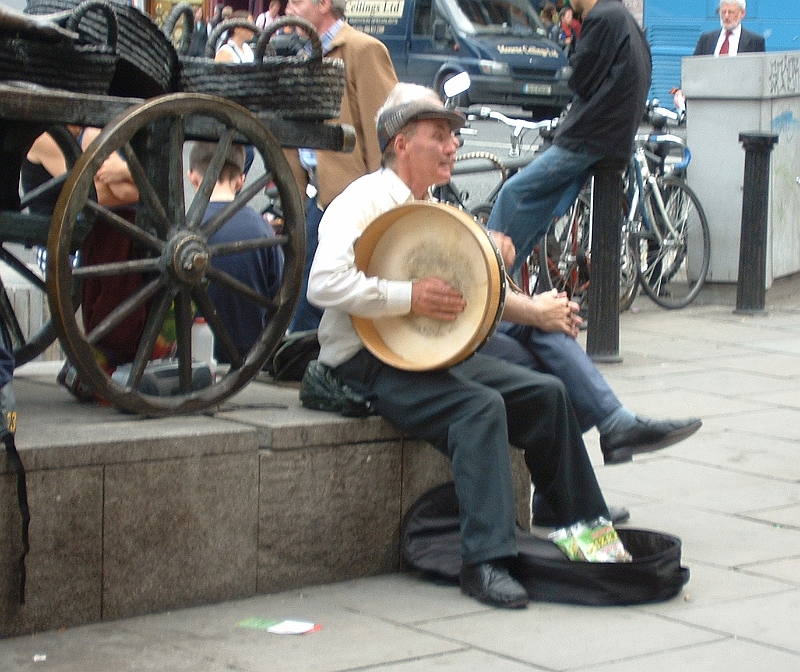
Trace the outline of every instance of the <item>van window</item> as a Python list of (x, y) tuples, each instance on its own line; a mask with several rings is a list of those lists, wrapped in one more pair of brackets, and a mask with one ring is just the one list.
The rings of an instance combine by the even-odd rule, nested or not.
[(413, 34), (421, 36), (428, 36), (432, 35), (432, 4), (431, 0), (417, 0), (414, 11)]
[(510, 34), (522, 36), (545, 33), (544, 29), (529, 0), (457, 0), (457, 10), (472, 27), (471, 32), (477, 34)]

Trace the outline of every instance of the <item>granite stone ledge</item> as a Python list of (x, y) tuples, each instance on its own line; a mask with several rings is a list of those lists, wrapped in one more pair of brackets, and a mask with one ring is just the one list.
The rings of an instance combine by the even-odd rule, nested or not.
[[(2, 550), (3, 567), (0, 635), (9, 636), (40, 630), (79, 625), (99, 621), (101, 617), (102, 551), (103, 469), (99, 467), (41, 471), (28, 474), (28, 498), (31, 517), (29, 534), (30, 550), (26, 559), (27, 580), (25, 605), (18, 605), (19, 571), (17, 561), (21, 552), (21, 518), (17, 504), (15, 479), (3, 479), (3, 537), (9, 539), (10, 545)], [(8, 492), (7, 485), (14, 491)]]
[(255, 594), (258, 505), (258, 455), (253, 451), (249, 454), (212, 455), (106, 466), (105, 471), (103, 525), (103, 616), (105, 620), (246, 597)]
[(257, 433), (252, 427), (215, 418), (199, 415), (158, 419), (127, 420), (123, 422), (83, 424), (64, 427), (20, 425), (17, 434), (17, 446), (26, 469), (32, 471), (104, 464), (127, 463), (195, 456), (254, 452), (257, 448)]
[(399, 442), (378, 442), (345, 446), (316, 446), (301, 450), (263, 450), (260, 454), (258, 570), (258, 593), (271, 593), (309, 585), (333, 582), (394, 571), (399, 567), (400, 489), (401, 454)]
[[(334, 413), (310, 410), (301, 406), (297, 389), (271, 385), (252, 383), (247, 388), (247, 396), (238, 395), (229, 403), (224, 404), (214, 417), (254, 427), (258, 434), (258, 447), (276, 450), (289, 450), (314, 445), (335, 446), (394, 440), (399, 440), (401, 434), (388, 422), (377, 416), (362, 418), (348, 418)], [(257, 402), (253, 398), (254, 393), (258, 395)]]

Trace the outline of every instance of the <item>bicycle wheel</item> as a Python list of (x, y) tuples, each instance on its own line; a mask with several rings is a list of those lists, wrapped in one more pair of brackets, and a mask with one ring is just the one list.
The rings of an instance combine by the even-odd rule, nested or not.
[(590, 190), (586, 187), (580, 193), (565, 215), (556, 219), (540, 247), (546, 249), (548, 274), (540, 274), (540, 292), (552, 288), (565, 293), (574, 301), (581, 304), (588, 291), (590, 266), (591, 196)]
[(670, 309), (686, 307), (695, 299), (706, 279), (710, 258), (710, 234), (706, 216), (694, 192), (678, 177), (670, 175), (658, 178), (657, 185), (664, 203), (664, 213), (660, 212), (653, 189), (647, 189), (642, 205), (645, 209), (646, 220), (638, 232), (639, 272), (640, 284), (647, 295), (660, 306)]
[(532, 252), (520, 268), (519, 277), (519, 286), (528, 297), (538, 293), (542, 293), (553, 289), (546, 258), (542, 253), (546, 249), (547, 243), (546, 235), (534, 248)]
[(635, 237), (624, 227), (622, 232), (621, 243), (620, 276), (620, 291), (619, 308), (620, 312), (624, 312), (630, 308), (638, 293), (639, 280), (638, 275), (637, 250)]
[(497, 192), (507, 177), (507, 171), (501, 159), (495, 155), (485, 151), (477, 151), (461, 154), (456, 157), (456, 163), (460, 165), (461, 172), (451, 175), (451, 179), (445, 189), (439, 188), (445, 196), (442, 200), (463, 208), (472, 214), (472, 211), (486, 204), (492, 204)]

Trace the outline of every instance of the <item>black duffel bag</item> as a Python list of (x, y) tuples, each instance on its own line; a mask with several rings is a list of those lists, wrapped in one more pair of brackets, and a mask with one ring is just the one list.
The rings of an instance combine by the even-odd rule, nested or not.
[[(627, 605), (668, 600), (678, 594), (689, 578), (689, 569), (681, 566), (681, 540), (673, 536), (656, 531), (628, 528), (617, 529), (624, 546), (634, 558), (631, 563), (596, 563), (570, 561), (555, 544), (517, 528), (518, 557), (509, 563), (509, 571), (525, 588), (532, 600), (596, 606), (603, 605)], [(461, 565), (461, 539), (459, 523), (459, 506), (452, 480), (429, 491), (410, 507), (403, 520), (401, 535), (403, 557), (407, 565), (433, 580), (457, 583)]]

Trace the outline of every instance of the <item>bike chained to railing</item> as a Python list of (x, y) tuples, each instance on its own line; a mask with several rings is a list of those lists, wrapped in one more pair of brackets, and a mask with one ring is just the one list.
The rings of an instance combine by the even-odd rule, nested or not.
[[(654, 132), (636, 136), (634, 155), (625, 174), (621, 214), (620, 263), (620, 312), (629, 309), (641, 285), (647, 295), (663, 308), (685, 307), (696, 297), (706, 278), (711, 253), (707, 220), (697, 197), (685, 183), (684, 175), (692, 155), (681, 137), (663, 132), (667, 125), (680, 126), (684, 117), (661, 107), (655, 99), (647, 107), (646, 120)], [(556, 208), (551, 228), (523, 265), (520, 277), (515, 279), (523, 290), (530, 295), (554, 289), (565, 292), (580, 304), (585, 301), (589, 284), (593, 217), (592, 200), (593, 178), (590, 178), (577, 195), (569, 192)], [(511, 127), (508, 157), (503, 159), (489, 152), (469, 152), (458, 155), (453, 174), (457, 178), (433, 191), (436, 198), (466, 210), (485, 225), (503, 182), (532, 160), (550, 144), (558, 119), (537, 122), (511, 118), (485, 107), (468, 119), (493, 119)], [(469, 189), (460, 187), (460, 175), (497, 173), (496, 182), (477, 203), (471, 203)], [(523, 141), (526, 132), (532, 130), (539, 132), (526, 153)], [(475, 135), (474, 129), (466, 128), (461, 135)], [(544, 258), (547, 262), (547, 272), (541, 272)], [(674, 152), (680, 151), (679, 160), (675, 161)]]

